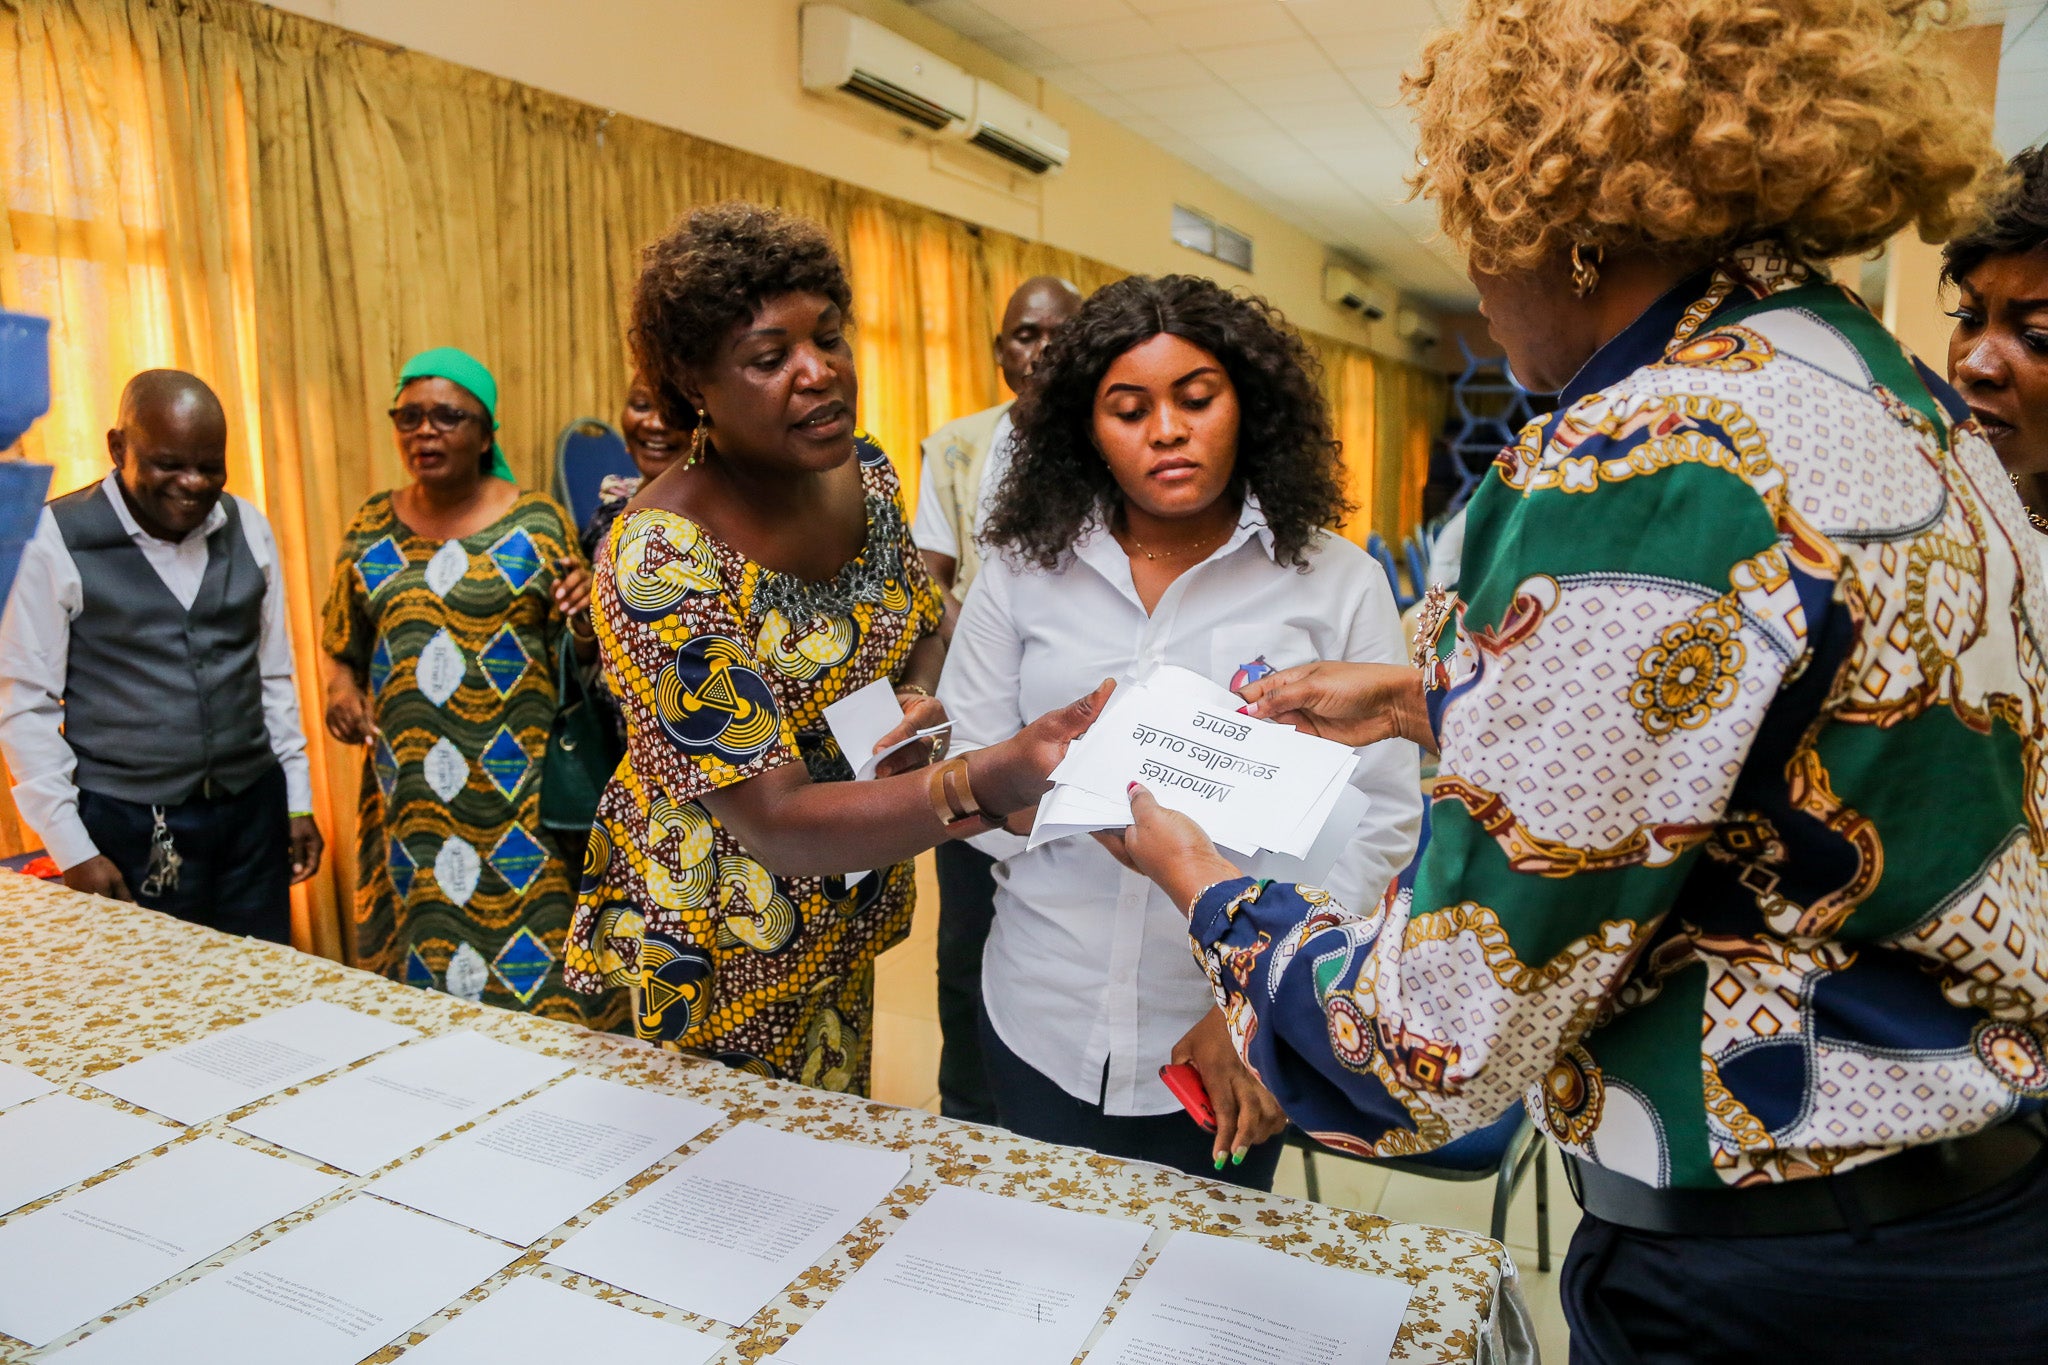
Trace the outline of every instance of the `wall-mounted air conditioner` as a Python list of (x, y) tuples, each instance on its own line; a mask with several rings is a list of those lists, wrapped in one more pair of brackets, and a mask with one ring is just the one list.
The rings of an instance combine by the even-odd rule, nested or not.
[(951, 132), (968, 124), (975, 111), (977, 81), (964, 70), (878, 24), (831, 5), (805, 4), (800, 13), (801, 81), (807, 91), (843, 93), (936, 132)]
[(1324, 280), (1324, 296), (1327, 302), (1340, 309), (1360, 313), (1365, 319), (1377, 321), (1384, 318), (1394, 309), (1396, 301), (1393, 293), (1382, 285), (1364, 278), (1343, 266), (1332, 264), (1326, 266)]
[(1414, 309), (1400, 308), (1396, 321), (1396, 332), (1400, 339), (1420, 348), (1427, 348), (1436, 345), (1440, 338), (1436, 325), (1428, 316)]
[(1061, 169), (1070, 157), (1069, 130), (1039, 109), (1001, 87), (977, 77), (973, 115), (960, 133), (967, 141), (1031, 173), (1043, 174)]

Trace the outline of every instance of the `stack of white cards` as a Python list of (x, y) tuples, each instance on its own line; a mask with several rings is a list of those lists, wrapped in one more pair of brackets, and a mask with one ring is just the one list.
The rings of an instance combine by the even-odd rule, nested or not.
[(1054, 788), (1041, 803), (1030, 841), (1031, 848), (1065, 836), (1130, 825), (1128, 784), (1140, 782), (1161, 804), (1192, 817), (1219, 846), (1242, 855), (1276, 854), (1314, 869), (1324, 851), (1332, 863), (1365, 812), (1365, 798), (1348, 784), (1358, 758), (1348, 747), (1239, 713), (1242, 702), (1227, 690), (1186, 669), (1166, 665), (1139, 682), (1120, 684), (1101, 716), (1053, 772)]

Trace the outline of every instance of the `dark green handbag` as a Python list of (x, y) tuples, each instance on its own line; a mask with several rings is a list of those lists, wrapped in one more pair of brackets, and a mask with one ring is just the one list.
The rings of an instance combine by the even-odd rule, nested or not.
[(541, 771), (540, 824), (549, 831), (575, 837), (586, 837), (593, 823), (600, 797), (622, 757), (610, 719), (600, 711), (576, 661), (573, 643), (567, 638), (560, 641), (555, 655), (558, 708), (549, 733)]

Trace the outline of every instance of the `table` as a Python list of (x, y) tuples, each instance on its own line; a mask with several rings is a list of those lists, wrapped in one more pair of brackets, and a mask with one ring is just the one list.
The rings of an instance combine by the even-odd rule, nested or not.
[[(819, 1138), (879, 1145), (913, 1154), (911, 1176), (874, 1213), (741, 1330), (728, 1329), (539, 1262), (577, 1229), (629, 1192), (650, 1183), (725, 1129), (722, 1123), (561, 1227), (468, 1297), (474, 1301), (511, 1274), (531, 1273), (728, 1338), (718, 1365), (767, 1358), (941, 1181), (1152, 1224), (1156, 1231), (1142, 1264), (1158, 1251), (1166, 1228), (1239, 1236), (1324, 1263), (1408, 1280), (1415, 1289), (1392, 1359), (1405, 1362), (1494, 1362), (1526, 1357), (1527, 1320), (1505, 1247), (1458, 1231), (1395, 1224), (1378, 1217), (1240, 1189), (913, 1110), (765, 1079), (571, 1024), (462, 1002), (271, 944), (226, 936), (161, 915), (0, 872), (0, 1057), (31, 1069), (86, 1100), (133, 1108), (89, 1088), (89, 1077), (145, 1055), (308, 999), (321, 998), (434, 1035), (461, 1027), (570, 1061), (587, 1073), (683, 1095), (725, 1109), (732, 1120), (754, 1120)], [(158, 1297), (330, 1207), (339, 1194), (264, 1230), (153, 1291)], [(228, 1127), (225, 1115), (190, 1129), (312, 1164)], [(37, 1352), (0, 1336), (0, 1363), (52, 1355), (81, 1331)], [(425, 1335), (417, 1331), (368, 1359), (393, 1361)], [(454, 1314), (444, 1313), (419, 1326), (427, 1331)], [(111, 1316), (147, 1303), (147, 1293)]]

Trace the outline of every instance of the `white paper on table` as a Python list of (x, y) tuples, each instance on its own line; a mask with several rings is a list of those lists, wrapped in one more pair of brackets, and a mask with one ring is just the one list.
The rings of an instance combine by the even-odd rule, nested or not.
[(260, 1228), (335, 1191), (343, 1182), (317, 1171), (215, 1138), (201, 1137), (79, 1193), (0, 1227), (0, 1331), (39, 1347), (222, 1250)]
[(368, 1192), (523, 1246), (530, 1244), (721, 1119), (724, 1111), (651, 1090), (577, 1074), (368, 1184)]
[(188, 1124), (196, 1124), (418, 1036), (414, 1031), (322, 1000), (312, 1000), (147, 1057), (93, 1077), (89, 1084), (107, 1093)]
[(721, 1339), (676, 1323), (664, 1321), (531, 1276), (522, 1276), (502, 1286), (482, 1303), (469, 1307), (403, 1356), (406, 1365), (495, 1365), (520, 1360), (645, 1362), (649, 1365), (705, 1365), (725, 1344)]
[(364, 1175), (572, 1069), (569, 1063), (461, 1031), (402, 1048), (284, 1101), (258, 1109), (237, 1120), (234, 1127), (353, 1174)]
[(73, 1365), (278, 1365), (355, 1365), (508, 1264), (517, 1254), (506, 1246), (423, 1215), (358, 1196), (199, 1279), (116, 1320), (49, 1358)]
[(0, 1061), (0, 1109), (6, 1109), (53, 1092), (60, 1088), (56, 1083), (47, 1080), (33, 1072), (12, 1063)]
[(1051, 776), (1055, 782), (1112, 802), (1124, 796), (1131, 781), (1142, 782), (1163, 805), (1189, 815), (1219, 844), (1247, 850), (1272, 849), (1300, 857), (1308, 852), (1336, 795), (1332, 785), (1349, 775), (1358, 761), (1353, 749), (1275, 724), (1239, 715), (1236, 696), (1188, 670), (1167, 665), (1140, 682), (1119, 688), (1103, 718), (1073, 744)]
[(1404, 1282), (1323, 1265), (1242, 1240), (1179, 1231), (1168, 1242), (1089, 1353), (1086, 1365), (1312, 1365), (1380, 1365), (1388, 1359), (1413, 1288)]
[(942, 1185), (778, 1352), (778, 1359), (796, 1365), (947, 1365), (972, 1359), (977, 1365), (1067, 1365), (1080, 1349), (1149, 1238), (1149, 1226)]
[(901, 1153), (816, 1139), (744, 1122), (646, 1188), (592, 1222), (549, 1256), (549, 1262), (667, 1304), (737, 1326), (749, 1320), (804, 1270), (814, 1264), (908, 1175), (909, 1159)]
[(175, 1139), (180, 1129), (63, 1094), (53, 1094), (0, 1115), (0, 1213), (5, 1213)]

